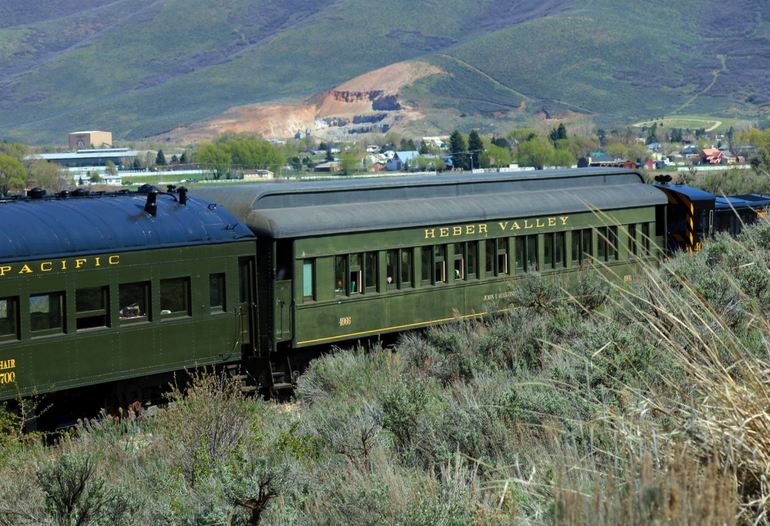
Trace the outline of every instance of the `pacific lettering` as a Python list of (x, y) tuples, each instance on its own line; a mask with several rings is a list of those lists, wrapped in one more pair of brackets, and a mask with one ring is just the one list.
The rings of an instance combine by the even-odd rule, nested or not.
[[(7, 277), (13, 275), (29, 275), (75, 270), (85, 270), (103, 267), (105, 264), (109, 266), (121, 265), (121, 255), (109, 255), (111, 256), (82, 257), (67, 259), (42, 261), (40, 262), (23, 262), (0, 265), (0, 278)], [(426, 229), (426, 239), (428, 234), (429, 229)]]

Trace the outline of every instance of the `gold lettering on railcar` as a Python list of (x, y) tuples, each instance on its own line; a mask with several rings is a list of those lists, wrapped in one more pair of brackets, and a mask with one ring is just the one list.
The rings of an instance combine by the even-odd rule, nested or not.
[(516, 232), (535, 229), (563, 227), (568, 225), (569, 220), (569, 216), (552, 216), (550, 217), (499, 221), (495, 223), (477, 223), (453, 226), (442, 226), (427, 228), (424, 229), (424, 239), (432, 239), (454, 237), (462, 237), (486, 234), (490, 234), (490, 224), (497, 233)]
[(14, 383), (16, 382), (16, 374), (15, 370), (16, 366), (16, 362), (14, 358), (0, 360), (0, 385)]
[[(83, 257), (44, 261), (36, 263), (28, 262), (23, 262), (0, 265), (0, 278), (19, 275), (30, 275), (42, 273), (48, 273), (56, 271), (84, 270), (103, 267), (105, 263), (105, 256), (97, 257)], [(121, 264), (121, 255), (111, 255), (106, 257), (106, 266), (116, 266)]]

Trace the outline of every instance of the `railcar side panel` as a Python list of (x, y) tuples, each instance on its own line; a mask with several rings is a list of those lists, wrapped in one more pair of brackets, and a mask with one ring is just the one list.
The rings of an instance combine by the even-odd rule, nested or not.
[[(480, 316), (494, 311), (511, 293), (511, 278), (521, 277), (528, 271), (566, 280), (573, 279), (580, 264), (591, 263), (596, 268), (619, 279), (631, 279), (641, 261), (659, 257), (663, 241), (657, 234), (655, 206), (605, 212), (521, 218), (446, 225), (429, 225), (421, 228), (294, 239), (294, 335), (291, 346), (298, 348), (404, 330), (452, 320)], [(591, 256), (580, 253), (573, 257), (574, 244), (584, 242)]]
[(18, 310), (13, 336), (0, 338), (0, 364), (5, 381), (0, 384), (0, 400), (102, 383), (211, 364), (236, 361), (241, 358), (238, 256), (254, 256), (254, 241), (153, 250), (109, 253), (0, 264), (0, 318), (9, 308)]

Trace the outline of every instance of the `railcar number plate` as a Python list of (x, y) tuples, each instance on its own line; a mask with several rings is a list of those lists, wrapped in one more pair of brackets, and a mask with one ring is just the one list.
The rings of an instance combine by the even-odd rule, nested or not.
[(344, 327), (352, 325), (352, 317), (350, 316), (346, 316), (344, 317), (340, 317), (339, 320), (339, 325), (340, 327)]

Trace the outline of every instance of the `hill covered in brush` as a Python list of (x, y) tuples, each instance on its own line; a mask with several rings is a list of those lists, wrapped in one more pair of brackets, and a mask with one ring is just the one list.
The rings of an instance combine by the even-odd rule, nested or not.
[(383, 66), (419, 59), (441, 70), (399, 90), (404, 105), (419, 109), (424, 121), (415, 125), (422, 131), (445, 131), (454, 125), (491, 126), (543, 115), (584, 114), (601, 122), (624, 122), (677, 112), (755, 116), (770, 99), (768, 44), (770, 40), (770, 5), (758, 0), (740, 0), (726, 4), (713, 0), (670, 3), (661, 0), (632, 4), (600, 0), (449, 1), (438, 3), (415, 3), (402, 0), (233, 0), (218, 3), (176, 0), (70, 0), (17, 2), (0, 0), (0, 136), (29, 141), (51, 141), (76, 128), (106, 128), (125, 138), (153, 136), (175, 127), (215, 117), (232, 108), (250, 104), (300, 101)]

